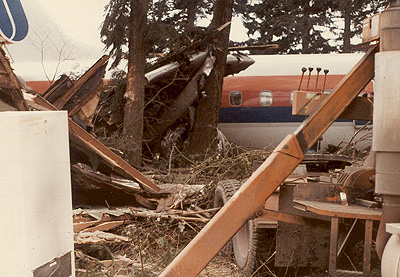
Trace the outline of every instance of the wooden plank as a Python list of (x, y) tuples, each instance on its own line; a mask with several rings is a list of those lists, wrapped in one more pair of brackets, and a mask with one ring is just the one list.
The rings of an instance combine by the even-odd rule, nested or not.
[(74, 233), (77, 233), (83, 230), (100, 222), (101, 221), (89, 221), (87, 222), (74, 223), (73, 225), (73, 229)]
[(304, 219), (300, 216), (290, 214), (272, 210), (263, 209), (262, 211), (262, 215), (257, 218), (262, 219), (267, 219), (279, 221), (294, 224), (302, 225), (306, 225)]
[(365, 230), (364, 245), (364, 249), (363, 270), (363, 276), (371, 276), (371, 256), (372, 246), (373, 226), (373, 221), (371, 220), (366, 220), (365, 223)]
[(88, 133), (77, 124), (69, 118), (69, 130), (71, 134), (86, 145), (89, 149), (97, 154), (108, 163), (113, 166), (122, 170), (122, 172), (138, 181), (142, 186), (142, 188), (151, 192), (159, 192), (160, 188), (134, 168), (124, 160), (104, 145), (90, 134)]
[(109, 222), (104, 222), (92, 227), (87, 228), (82, 231), (86, 232), (103, 231), (105, 231), (113, 229), (124, 224), (124, 221), (107, 221)]
[(81, 232), (77, 234), (75, 234), (74, 239), (74, 243), (77, 244), (88, 244), (107, 243), (112, 243), (129, 242), (132, 240), (128, 237), (116, 235), (114, 234), (101, 231), (96, 231), (94, 232)]
[(99, 59), (89, 70), (85, 72), (85, 74), (74, 83), (71, 88), (68, 89), (63, 96), (58, 99), (54, 102), (54, 106), (58, 108), (58, 109), (62, 109), (63, 107), (74, 95), (85, 83), (98, 69), (100, 67), (109, 60), (109, 56), (105, 55)]
[(87, 118), (91, 117), (94, 113), (97, 107), (100, 97), (101, 90), (103, 86), (104, 85), (100, 83), (96, 88), (95, 90), (94, 90), (89, 94), (79, 103), (72, 110), (68, 112), (69, 116), (73, 116), (73, 115), (78, 113), (78, 111), (83, 111), (86, 117)]
[(311, 201), (294, 200), (295, 207), (299, 207), (300, 209), (315, 213), (332, 217), (351, 218), (364, 219), (368, 219), (380, 221), (381, 217), (382, 211), (381, 209), (374, 209), (368, 208), (361, 206), (346, 206), (339, 204), (325, 202)]
[(267, 159), (238, 190), (223, 207), (197, 235), (175, 258), (159, 276), (163, 277), (170, 276), (196, 276), (211, 260), (233, 236), (260, 208), (271, 195), (299, 164), (304, 157), (304, 153), (314, 144), (374, 76), (374, 55), (380, 47), (375, 45), (339, 84), (331, 95), (320, 107), (317, 111), (305, 121), (293, 135), (288, 135)]
[(331, 225), (330, 242), (329, 263), (329, 275), (331, 276), (335, 276), (337, 265), (337, 255), (338, 243), (339, 223), (339, 218), (335, 217), (334, 216), (331, 220)]
[[(100, 157), (115, 170), (120, 169), (116, 171), (127, 177), (132, 178), (136, 180), (141, 184), (142, 188), (150, 192), (159, 192), (160, 188), (159, 187), (124, 160), (113, 152), (94, 137), (88, 133), (73, 121), (69, 117), (68, 122), (70, 135), (70, 139), (79, 141), (77, 142), (83, 144), (87, 147), (87, 150), (96, 153)], [(50, 103), (37, 94), (34, 100), (35, 103), (51, 110), (59, 110)]]
[(49, 97), (51, 97), (53, 93), (59, 89), (62, 86), (68, 82), (72, 83), (69, 77), (68, 76), (63, 74), (60, 78), (47, 89), (42, 95), (45, 99), (51, 102), (51, 100), (49, 100)]

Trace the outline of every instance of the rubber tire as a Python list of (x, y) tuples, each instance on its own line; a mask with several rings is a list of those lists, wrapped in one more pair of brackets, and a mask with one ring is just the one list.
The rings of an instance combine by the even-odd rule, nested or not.
[[(233, 247), (233, 252), (236, 263), (245, 276), (250, 276), (256, 270), (260, 260), (259, 254), (262, 246), (261, 234), (255, 227), (254, 220), (249, 220), (236, 234), (232, 239), (230, 245), (229, 243), (225, 246), (225, 250)], [(219, 182), (215, 191), (214, 202), (214, 207), (222, 207), (234, 194), (240, 187), (241, 183), (236, 180), (226, 180)]]

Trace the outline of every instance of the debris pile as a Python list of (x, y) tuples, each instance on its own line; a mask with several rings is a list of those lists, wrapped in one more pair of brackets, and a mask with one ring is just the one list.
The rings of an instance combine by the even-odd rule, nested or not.
[[(4, 53), (1, 49), (0, 58), (0, 111), (67, 110), (68, 116), (74, 212), (74, 224), (77, 276), (86, 276), (92, 272), (101, 272), (109, 276), (127, 275), (136, 268), (143, 273), (157, 274), (156, 263), (161, 270), (176, 254), (211, 218), (219, 208), (213, 208), (212, 201), (214, 188), (217, 181), (230, 177), (244, 178), (250, 176), (253, 159), (265, 158), (269, 153), (261, 150), (246, 152), (239, 148), (231, 148), (226, 152), (221, 152), (220, 158), (195, 164), (185, 158), (193, 166), (191, 170), (175, 168), (171, 164), (164, 170), (147, 169), (146, 173), (141, 173), (124, 160), (119, 149), (105, 146), (94, 134), (104, 131), (108, 136), (118, 130), (122, 120), (114, 113), (116, 88), (112, 83), (105, 90), (103, 79), (109, 56), (103, 56), (75, 82), (65, 74), (42, 94), (27, 93), (14, 74)], [(176, 56), (177, 61), (166, 60), (146, 75), (148, 82), (146, 90), (147, 99), (146, 112), (147, 116), (145, 136), (150, 139), (146, 149), (156, 149), (154, 155), (160, 154), (168, 157), (173, 153), (169, 152), (184, 137), (191, 128), (196, 101), (202, 96), (200, 92), (205, 78), (212, 68), (214, 59), (209, 48), (203, 51)], [(239, 55), (229, 55), (227, 62), (227, 72), (231, 74), (244, 69), (252, 63), (252, 59)], [(170, 238), (164, 237), (169, 229)]]

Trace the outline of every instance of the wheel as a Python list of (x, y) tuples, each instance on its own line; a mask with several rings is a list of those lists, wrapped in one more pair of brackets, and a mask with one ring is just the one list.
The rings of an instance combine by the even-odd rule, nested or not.
[[(249, 220), (235, 235), (229, 243), (225, 246), (224, 250), (231, 250), (233, 247), (233, 252), (236, 263), (245, 275), (251, 275), (257, 268), (259, 262), (262, 243), (261, 244), (262, 233), (255, 228), (254, 220)], [(219, 182), (215, 192), (214, 203), (214, 207), (222, 207), (234, 194), (240, 187), (241, 183), (236, 180), (223, 180), (225, 181)]]

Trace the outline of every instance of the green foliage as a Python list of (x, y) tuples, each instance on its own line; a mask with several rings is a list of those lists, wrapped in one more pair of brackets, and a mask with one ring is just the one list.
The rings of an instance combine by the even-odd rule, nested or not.
[(386, 5), (388, 1), (386, 0), (345, 0), (341, 1), (332, 1), (330, 8), (333, 10), (332, 16), (339, 19), (343, 19), (345, 24), (343, 28), (339, 27), (335, 27), (333, 31), (338, 35), (337, 41), (343, 41), (343, 45), (339, 48), (345, 52), (360, 50), (360, 45), (346, 45), (346, 39), (348, 40), (347, 43), (350, 44), (350, 39), (361, 34), (362, 30), (363, 20), (368, 17), (378, 12), (383, 10)]
[[(207, 16), (211, 14), (213, 1), (209, 0), (183, 0), (177, 1), (168, 0), (164, 1), (151, 1), (148, 14), (146, 41), (147, 48), (145, 53), (162, 53), (167, 54), (191, 43), (203, 34), (205, 29), (201, 27), (196, 26), (196, 20)], [(130, 16), (132, 1), (126, 0), (110, 0), (105, 9), (106, 16), (101, 28), (101, 37), (106, 49), (110, 49), (110, 54), (114, 59), (112, 66), (116, 67), (121, 61), (127, 57)]]
[(123, 47), (127, 45), (128, 41), (129, 27), (130, 5), (130, 0), (111, 0), (105, 7), (106, 16), (101, 28), (101, 32), (100, 33), (102, 42), (105, 44), (105, 48), (110, 49), (110, 56), (114, 58), (114, 61), (112, 65), (114, 67), (118, 65), (122, 59), (126, 57), (126, 48), (124, 51)]
[(315, 53), (328, 52), (334, 50), (328, 43), (328, 39), (322, 37), (323, 27), (327, 26), (332, 23), (327, 8), (327, 1), (290, 0), (285, 1), (272, 0), (253, 3), (244, 7), (247, 11), (243, 11), (243, 15), (244, 24), (247, 29), (250, 36), (256, 36), (257, 43), (263, 44), (274, 43), (279, 44), (280, 53), (294, 53), (298, 52), (305, 53)]
[[(255, 1), (237, 0), (236, 12), (241, 14), (245, 26), (248, 30), (248, 35), (252, 38), (247, 41), (248, 44), (262, 44), (275, 43), (279, 44), (279, 53), (322, 53), (334, 51), (338, 51), (341, 47), (329, 45), (329, 38), (324, 37), (324, 31), (330, 31), (332, 36), (337, 36), (332, 40), (339, 43), (347, 40), (350, 44), (350, 39), (361, 34), (362, 26), (362, 20), (380, 10), (387, 2), (382, 0), (347, 0), (343, 1), (325, 0), (318, 1), (302, 0), (293, 0), (281, 1), (277, 0), (261, 1)], [(343, 22), (346, 17), (348, 18), (347, 24), (347, 28), (339, 27), (338, 22)], [(352, 51), (358, 48), (352, 47)]]

